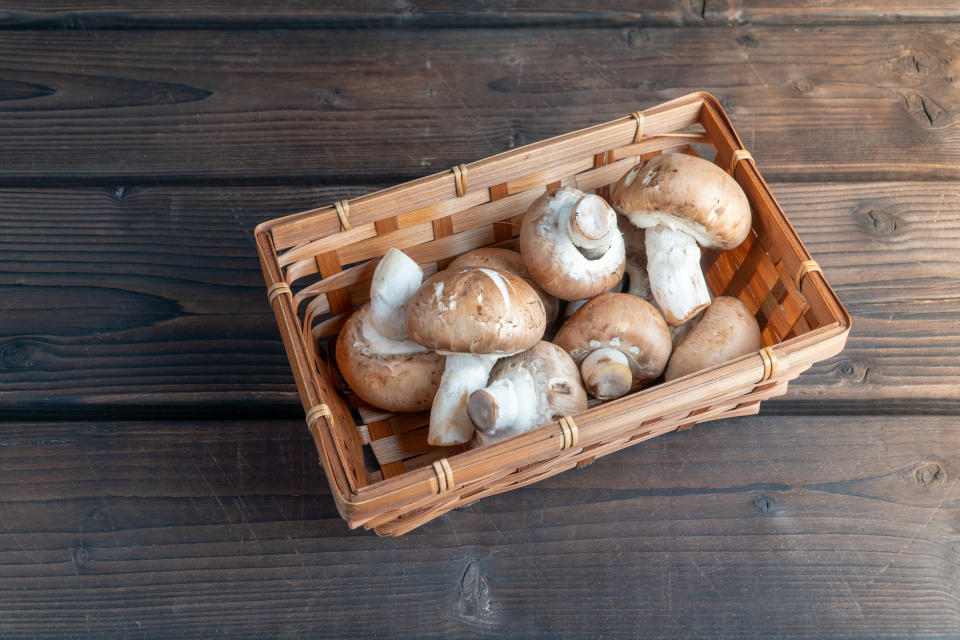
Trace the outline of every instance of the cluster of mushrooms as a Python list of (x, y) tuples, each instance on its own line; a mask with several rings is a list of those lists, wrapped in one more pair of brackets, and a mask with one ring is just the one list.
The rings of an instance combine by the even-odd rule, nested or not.
[[(354, 313), (340, 332), (336, 347), (337, 366), (347, 383), (361, 399), (381, 409), (398, 412), (431, 410), (428, 441), (431, 445), (486, 444), (588, 408), (588, 394), (601, 401), (622, 397), (663, 376), (669, 381), (760, 348), (760, 330), (751, 312), (737, 298), (711, 296), (700, 267), (701, 247), (727, 251), (741, 244), (751, 228), (749, 201), (736, 181), (713, 163), (691, 155), (671, 153), (653, 156), (634, 167), (613, 186), (609, 205), (602, 197), (566, 187), (546, 192), (523, 215), (518, 252), (488, 247), (468, 252), (425, 281), (419, 265), (397, 249), (390, 249), (375, 269), (369, 303)], [(560, 300), (567, 303), (552, 343), (542, 339), (560, 315)]]

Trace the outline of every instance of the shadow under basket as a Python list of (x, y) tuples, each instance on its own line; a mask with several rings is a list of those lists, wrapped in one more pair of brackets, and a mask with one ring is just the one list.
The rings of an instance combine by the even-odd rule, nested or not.
[[(314, 440), (340, 513), (351, 527), (363, 525), (383, 535), (400, 535), (452, 509), (536, 481), (655, 436), (706, 421), (757, 413), (761, 400), (785, 393), (788, 382), (815, 363), (841, 352), (851, 325), (849, 316), (775, 200), (716, 99), (706, 93), (695, 93), (614, 121), (550, 139), (348, 201), (266, 222), (256, 229), (256, 241), (269, 295)], [(725, 253), (705, 253), (704, 270), (712, 294), (738, 297), (755, 315), (763, 334), (761, 350), (670, 382), (661, 383), (482, 448), (432, 447), (427, 444), (428, 413), (390, 414), (364, 404), (346, 386), (336, 369), (332, 345), (347, 316), (368, 300), (371, 277), (379, 259), (391, 246), (402, 250), (431, 274), (464, 252), (483, 246), (515, 244), (523, 212), (545, 189), (568, 185), (607, 196), (611, 185), (641, 159), (664, 151), (701, 154), (732, 174), (745, 191), (752, 207), (752, 231), (741, 246)]]

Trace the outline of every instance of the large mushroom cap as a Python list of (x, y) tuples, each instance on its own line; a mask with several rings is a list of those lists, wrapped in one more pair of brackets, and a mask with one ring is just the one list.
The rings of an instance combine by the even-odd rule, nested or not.
[(736, 181), (722, 169), (713, 163), (698, 157), (679, 153), (667, 153), (650, 157), (627, 172), (612, 188), (611, 205), (638, 227), (647, 228), (659, 225), (687, 233), (703, 247), (730, 250), (739, 245), (749, 232), (751, 221), (750, 205), (742, 189)]
[(509, 355), (531, 347), (542, 338), (546, 325), (544, 307), (539, 296), (522, 278), (509, 272), (486, 268), (459, 270), (445, 270), (434, 275), (423, 284), (414, 297), (407, 310), (407, 328), (412, 340), (431, 349), (447, 353), (492, 354)]
[(561, 299), (570, 301), (593, 297), (615, 286), (623, 275), (625, 256), (623, 239), (616, 225), (616, 214), (604, 199), (594, 194), (586, 194), (574, 188), (566, 187), (549, 191), (532, 203), (524, 215), (519, 238), (521, 254), (532, 276), (545, 290)]
[(757, 321), (744, 304), (736, 298), (723, 296), (714, 299), (712, 303), (704, 312), (700, 320), (681, 343), (677, 346), (666, 369), (665, 380), (669, 381), (758, 350), (761, 346), (761, 334)]
[(641, 298), (632, 295), (619, 293), (607, 293), (589, 300), (561, 327), (553, 342), (567, 351), (579, 366), (593, 351), (607, 348), (619, 350), (626, 356), (633, 379), (632, 390), (661, 375), (670, 356), (672, 346), (668, 329), (664, 319), (654, 307)]
[(461, 270), (469, 268), (491, 268), (512, 273), (524, 279), (540, 296), (543, 303), (548, 325), (556, 319), (559, 308), (559, 302), (556, 297), (548, 293), (534, 280), (526, 266), (520, 253), (512, 250), (500, 248), (485, 247), (466, 252), (455, 259), (447, 266), (447, 270)]
[(408, 342), (394, 342), (378, 336), (375, 331), (364, 332), (364, 328), (369, 319), (370, 304), (367, 304), (350, 316), (341, 330), (337, 339), (335, 356), (339, 370), (350, 387), (365, 402), (385, 410), (402, 412), (423, 411), (430, 408), (439, 385), (444, 368), (444, 357), (432, 351), (410, 348), (419, 346)]

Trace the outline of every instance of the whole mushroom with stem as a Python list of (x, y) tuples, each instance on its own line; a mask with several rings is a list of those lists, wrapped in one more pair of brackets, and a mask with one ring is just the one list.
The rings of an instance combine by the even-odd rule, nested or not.
[(617, 398), (641, 387), (662, 374), (670, 356), (672, 346), (669, 332), (662, 316), (653, 306), (641, 298), (624, 293), (606, 293), (589, 300), (560, 328), (553, 342), (569, 353), (580, 367), (581, 375), (590, 394), (602, 401)]
[(751, 226), (751, 211), (747, 198), (739, 184), (721, 168), (704, 159), (682, 153), (666, 153), (648, 158), (627, 172), (613, 187), (611, 201), (614, 208), (629, 219), (633, 225), (646, 229), (645, 238), (648, 274), (652, 291), (668, 324), (677, 326), (710, 304), (710, 295), (700, 267), (700, 246), (726, 251), (735, 248), (746, 238)]
[(437, 447), (467, 443), (473, 435), (475, 429), (466, 409), (467, 399), (470, 393), (487, 385), (490, 370), (498, 359), (530, 348), (540, 340), (546, 328), (546, 320), (542, 301), (533, 288), (520, 277), (509, 272), (486, 268), (473, 268), (461, 270), (447, 270), (437, 273), (423, 284), (414, 296), (407, 310), (407, 326), (411, 339), (446, 356), (445, 368), (431, 409), (428, 443)]
[(523, 216), (520, 233), (520, 252), (531, 275), (548, 293), (568, 301), (591, 298), (615, 286), (623, 275), (625, 255), (623, 239), (617, 227), (616, 213), (602, 197), (564, 186), (546, 193), (533, 202)]
[(498, 361), (490, 373), (488, 385), (471, 393), (467, 403), (468, 414), (476, 427), (475, 443), (481, 446), (530, 429), (560, 417), (579, 413), (587, 409), (587, 396), (576, 364), (568, 353), (553, 343), (541, 341), (530, 349)]
[(335, 356), (339, 370), (349, 386), (362, 400), (381, 409), (400, 412), (423, 411), (431, 406), (442, 375), (444, 360), (442, 356), (410, 340), (406, 327), (406, 313), (407, 305), (421, 285), (423, 273), (419, 265), (399, 250), (391, 247), (375, 268), (371, 286), (370, 301), (348, 318), (337, 338)]

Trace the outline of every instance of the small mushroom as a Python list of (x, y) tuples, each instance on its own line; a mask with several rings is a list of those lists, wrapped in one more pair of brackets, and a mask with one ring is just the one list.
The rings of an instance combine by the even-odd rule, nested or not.
[(549, 293), (567, 301), (591, 298), (613, 287), (623, 275), (625, 257), (623, 240), (617, 226), (615, 213), (602, 197), (566, 187), (549, 191), (532, 203), (523, 217), (520, 234), (520, 251), (532, 277)]
[(716, 298), (704, 312), (700, 320), (681, 343), (676, 348), (666, 369), (665, 380), (669, 381), (712, 366), (759, 350), (761, 346), (761, 334), (757, 321), (746, 306), (737, 298), (722, 296)]
[(475, 443), (482, 445), (520, 433), (560, 417), (581, 412), (587, 409), (587, 397), (576, 364), (568, 353), (556, 345), (545, 341), (540, 341), (534, 347), (518, 354), (502, 359), (495, 364), (490, 374), (488, 386), (470, 393), (466, 409), (476, 428)]
[(710, 303), (710, 294), (700, 268), (700, 246), (727, 251), (743, 242), (750, 230), (751, 220), (750, 205), (740, 185), (723, 170), (711, 162), (688, 154), (668, 153), (650, 157), (626, 173), (613, 187), (611, 202), (616, 210), (627, 217), (633, 225), (646, 229), (645, 241), (648, 273), (653, 294), (668, 323), (673, 326), (679, 325)]
[(661, 375), (670, 356), (671, 342), (667, 326), (659, 312), (642, 298), (623, 293), (606, 293), (589, 300), (559, 330), (554, 342), (569, 353), (580, 367), (582, 377), (590, 394), (601, 400), (617, 398), (637, 389)]
[(549, 294), (534, 280), (526, 266), (520, 253), (507, 249), (486, 247), (476, 249), (463, 254), (455, 259), (448, 265), (446, 269), (458, 270), (483, 267), (507, 271), (521, 277), (531, 285), (540, 297), (544, 306), (548, 326), (554, 322), (558, 314), (559, 302), (555, 296)]
[(410, 340), (406, 330), (405, 316), (407, 304), (420, 286), (423, 274), (418, 264), (397, 249), (390, 249), (377, 266), (372, 280), (370, 301), (349, 317), (337, 337), (335, 356), (339, 370), (350, 387), (365, 402), (388, 411), (423, 411), (430, 407), (440, 382), (444, 361), (442, 356)]
[(428, 443), (437, 447), (469, 442), (475, 429), (466, 410), (467, 397), (475, 390), (486, 386), (490, 371), (497, 359), (528, 349), (537, 343), (543, 335), (546, 325), (542, 301), (533, 288), (520, 277), (509, 272), (486, 268), (458, 270), (447, 269), (434, 275), (421, 286), (407, 309), (407, 327), (412, 340), (446, 355), (446, 365), (431, 410)]

